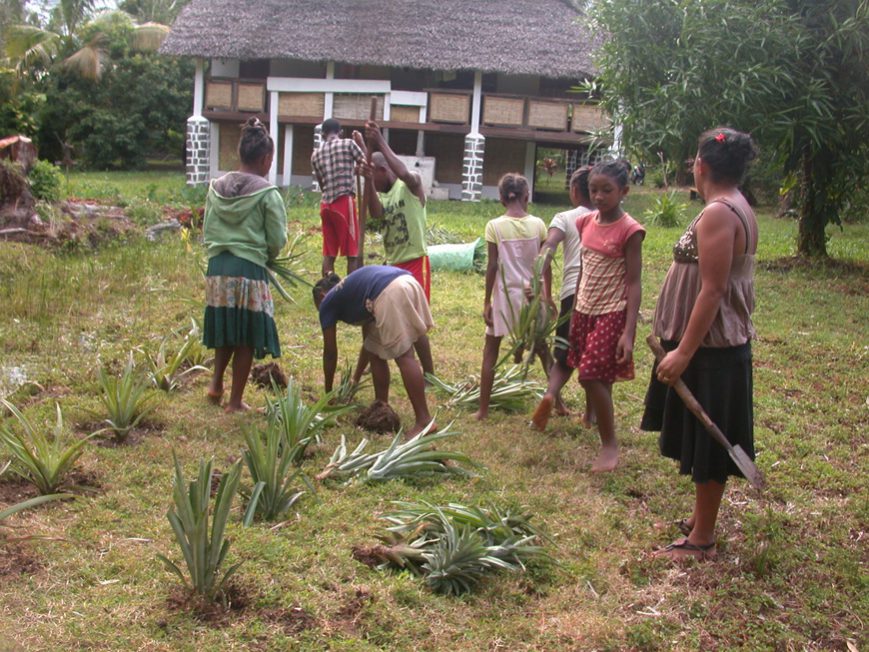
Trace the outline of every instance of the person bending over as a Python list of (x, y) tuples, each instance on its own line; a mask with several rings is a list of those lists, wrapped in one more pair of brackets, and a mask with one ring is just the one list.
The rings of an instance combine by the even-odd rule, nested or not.
[(414, 412), (414, 426), (406, 433), (409, 438), (423, 430), (432, 420), (426, 401), (423, 372), (414, 355), (414, 344), (433, 327), (433, 320), (422, 288), (409, 272), (392, 266), (371, 266), (361, 267), (342, 280), (334, 273), (321, 279), (313, 289), (313, 300), (318, 309), (323, 338), (323, 363), (325, 391), (330, 392), (333, 387), (338, 358), (336, 327), (339, 321), (362, 326), (363, 348), (369, 355), (376, 400), (388, 404), (390, 376), (388, 361), (395, 360)]

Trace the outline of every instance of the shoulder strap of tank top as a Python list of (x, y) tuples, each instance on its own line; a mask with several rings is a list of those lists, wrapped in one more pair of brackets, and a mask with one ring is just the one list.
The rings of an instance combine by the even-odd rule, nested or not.
[(743, 226), (746, 238), (745, 247), (745, 254), (748, 254), (754, 244), (754, 236), (750, 227), (749, 221), (741, 209), (727, 198), (721, 197), (713, 200), (713, 202), (721, 203), (729, 208), (739, 219)]

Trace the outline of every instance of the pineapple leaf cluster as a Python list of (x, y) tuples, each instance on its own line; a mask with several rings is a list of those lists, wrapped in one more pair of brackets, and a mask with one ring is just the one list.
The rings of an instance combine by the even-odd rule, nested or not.
[(484, 578), (498, 571), (524, 571), (529, 560), (550, 559), (542, 545), (546, 538), (531, 522), (531, 516), (522, 512), (494, 507), (469, 506), (453, 503), (443, 506), (435, 506), (428, 503), (396, 502), (397, 510), (382, 517), (389, 524), (378, 537), (382, 544), (367, 548), (356, 548), (353, 553), (357, 558), (382, 568), (391, 567), (407, 570), (425, 579), (426, 584), (435, 592), (450, 595), (459, 595), (473, 591)]
[[(525, 369), (519, 364), (508, 367), (498, 367), (495, 374), (490, 399), (490, 408), (510, 412), (520, 412), (526, 410), (529, 401), (538, 400), (542, 397), (544, 389), (538, 382), (525, 377)], [(474, 378), (458, 385), (450, 385), (432, 374), (426, 374), (426, 378), (436, 390), (448, 398), (446, 402), (446, 407), (459, 407), (467, 409), (475, 409), (479, 406), (480, 392), (479, 380)]]
[(466, 454), (452, 451), (436, 450), (434, 444), (461, 434), (451, 429), (452, 423), (440, 431), (433, 432), (434, 425), (434, 420), (417, 435), (402, 443), (403, 431), (399, 431), (385, 450), (373, 453), (364, 452), (370, 442), (364, 438), (352, 452), (348, 452), (346, 437), (342, 435), (341, 442), (334, 452), (324, 470), (315, 477), (320, 482), (329, 478), (340, 478), (348, 481), (375, 482), (403, 478), (450, 474), (468, 476), (471, 472), (458, 465), (477, 466)]

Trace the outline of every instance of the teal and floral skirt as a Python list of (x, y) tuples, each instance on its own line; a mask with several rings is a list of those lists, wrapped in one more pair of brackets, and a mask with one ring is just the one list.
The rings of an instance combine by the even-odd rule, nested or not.
[(274, 304), (270, 290), (268, 276), (265, 269), (251, 262), (227, 252), (223, 252), (209, 259), (206, 277), (206, 303), (203, 333), (203, 343), (210, 348), (245, 346), (253, 348), (255, 358), (260, 359), (268, 353), (275, 357), (280, 357), (280, 347), (274, 317)]

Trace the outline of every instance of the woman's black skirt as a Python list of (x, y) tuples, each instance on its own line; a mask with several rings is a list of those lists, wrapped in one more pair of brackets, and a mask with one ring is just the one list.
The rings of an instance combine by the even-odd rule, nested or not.
[[(751, 342), (741, 346), (722, 348), (698, 348), (681, 378), (710, 417), (732, 444), (741, 446), (751, 459), (755, 458), (753, 430), (753, 387)], [(674, 389), (658, 381), (656, 377), (657, 367), (655, 363), (645, 400), (645, 409), (641, 424), (641, 430), (660, 432), (660, 448), (662, 455), (680, 461), (680, 474), (691, 475), (694, 483), (702, 483), (712, 480), (723, 483), (729, 475), (744, 476), (730, 459), (725, 449), (713, 440), (701, 423), (685, 406)], [(675, 349), (678, 343), (664, 340), (661, 345), (668, 351)]]

